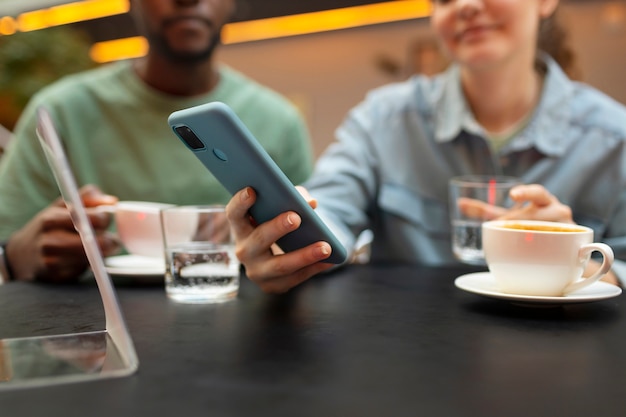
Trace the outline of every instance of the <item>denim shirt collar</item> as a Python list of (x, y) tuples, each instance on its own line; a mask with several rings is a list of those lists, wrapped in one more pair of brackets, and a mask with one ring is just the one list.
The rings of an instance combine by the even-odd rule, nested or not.
[[(547, 70), (540, 101), (534, 112), (527, 127), (520, 132), (502, 151), (506, 152), (519, 151), (534, 147), (545, 155), (561, 156), (570, 146), (571, 138), (562, 136), (563, 132), (567, 131), (571, 110), (567, 104), (574, 93), (573, 84), (554, 60), (544, 53), (540, 58), (546, 65)], [(440, 76), (441, 87), (434, 103), (435, 139), (439, 142), (446, 142), (454, 140), (463, 132), (484, 137), (484, 130), (475, 119), (462, 91), (459, 66), (454, 65)]]

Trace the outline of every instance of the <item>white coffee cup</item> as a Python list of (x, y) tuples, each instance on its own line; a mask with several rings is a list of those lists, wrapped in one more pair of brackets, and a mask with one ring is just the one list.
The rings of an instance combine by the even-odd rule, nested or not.
[[(506, 293), (534, 296), (562, 296), (593, 284), (605, 275), (611, 268), (614, 257), (612, 249), (606, 244), (593, 242), (593, 230), (587, 227), (573, 224), (527, 220), (497, 220), (482, 223), (482, 239), (486, 262), (500, 290)], [(592, 276), (583, 278), (582, 275), (593, 251), (600, 252), (603, 256), (602, 264)]]
[(124, 247), (129, 254), (142, 256), (164, 258), (164, 247), (160, 219), (160, 210), (171, 207), (174, 205), (165, 203), (138, 201), (120, 201), (116, 205), (110, 206), (100, 206), (102, 209), (113, 213), (114, 217), (115, 226), (120, 239)]

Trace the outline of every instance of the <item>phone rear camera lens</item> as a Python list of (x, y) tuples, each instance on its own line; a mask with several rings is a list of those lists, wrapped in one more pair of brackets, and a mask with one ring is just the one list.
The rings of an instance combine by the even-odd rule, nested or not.
[(204, 144), (188, 126), (179, 126), (174, 129), (177, 133), (185, 142), (190, 148), (194, 150), (206, 148)]

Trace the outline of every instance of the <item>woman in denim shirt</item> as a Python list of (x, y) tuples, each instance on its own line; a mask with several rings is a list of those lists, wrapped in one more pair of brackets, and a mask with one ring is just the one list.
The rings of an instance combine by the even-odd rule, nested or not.
[[(451, 177), (466, 174), (500, 174), (520, 177), (525, 184), (511, 191), (512, 200), (527, 203), (507, 217), (581, 223), (594, 229), (595, 238), (611, 245), (617, 257), (626, 260), (626, 150), (626, 108), (589, 86), (571, 81), (555, 61), (536, 47), (540, 23), (553, 15), (559, 0), (434, 0), (431, 23), (454, 64), (444, 73), (433, 78), (420, 76), (372, 91), (348, 116), (337, 132), (337, 140), (318, 162), (313, 177), (304, 185), (317, 204), (317, 210), (347, 247), (352, 249), (359, 232), (370, 228), (374, 234), (371, 251), (372, 261), (408, 262), (433, 266), (457, 263), (451, 251), (448, 205), (448, 182)], [(247, 276), (268, 292), (283, 292), (331, 266), (322, 261), (331, 254), (328, 244), (322, 241), (292, 253), (276, 256), (271, 243), (299, 226), (300, 219), (296, 213), (287, 213), (256, 227), (249, 223), (246, 212), (254, 202), (254, 192), (249, 187), (236, 194), (228, 205), (229, 217), (236, 232), (239, 258), (246, 267)], [(617, 283), (619, 276), (626, 278), (626, 265), (617, 260), (607, 280)]]

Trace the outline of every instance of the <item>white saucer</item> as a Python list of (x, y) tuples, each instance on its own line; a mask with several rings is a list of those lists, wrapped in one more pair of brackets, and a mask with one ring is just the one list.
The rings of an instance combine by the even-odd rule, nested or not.
[(587, 287), (564, 296), (530, 296), (504, 293), (499, 291), (492, 275), (488, 272), (480, 272), (459, 276), (455, 281), (455, 286), (465, 291), (488, 297), (512, 301), (518, 304), (549, 305), (557, 305), (573, 303), (579, 303), (596, 301), (614, 297), (620, 295), (622, 291), (619, 287), (605, 282), (599, 281)]
[(133, 255), (122, 255), (118, 256), (113, 256), (105, 258), (105, 266), (107, 271), (110, 275), (129, 276), (154, 276), (163, 277), (165, 273), (165, 264), (163, 258), (155, 258)]

